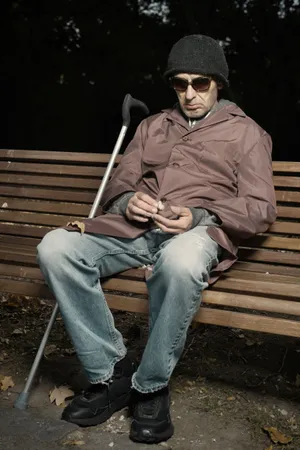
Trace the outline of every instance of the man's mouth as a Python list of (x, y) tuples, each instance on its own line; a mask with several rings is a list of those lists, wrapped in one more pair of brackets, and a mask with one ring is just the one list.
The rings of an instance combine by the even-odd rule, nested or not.
[(192, 105), (186, 104), (185, 107), (186, 109), (191, 110), (195, 110), (200, 108), (202, 106), (200, 105)]

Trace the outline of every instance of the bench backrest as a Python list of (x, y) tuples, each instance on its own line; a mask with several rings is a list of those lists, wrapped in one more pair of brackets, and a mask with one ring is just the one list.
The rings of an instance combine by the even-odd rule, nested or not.
[[(99, 154), (67, 152), (56, 152), (32, 150), (0, 150), (0, 244), (9, 246), (9, 242), (20, 245), (20, 249), (28, 245), (36, 245), (46, 232), (56, 227), (63, 225), (72, 220), (87, 217), (100, 183), (110, 156), (106, 154)], [(300, 260), (300, 162), (274, 162), (273, 165), (276, 194), (278, 205), (278, 217), (276, 221), (267, 232), (244, 242), (240, 249), (239, 257), (241, 262), (255, 262), (255, 266), (260, 263), (282, 266), (284, 274), (299, 272)]]

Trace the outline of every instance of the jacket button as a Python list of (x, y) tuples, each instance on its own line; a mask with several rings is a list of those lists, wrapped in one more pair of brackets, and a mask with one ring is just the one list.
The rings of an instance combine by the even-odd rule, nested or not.
[(173, 167), (178, 168), (179, 166), (179, 164), (177, 163), (173, 163), (173, 165), (172, 163)]
[(188, 139), (190, 138), (186, 137), (181, 138), (184, 140), (182, 141), (186, 141), (185, 142), (190, 140)]

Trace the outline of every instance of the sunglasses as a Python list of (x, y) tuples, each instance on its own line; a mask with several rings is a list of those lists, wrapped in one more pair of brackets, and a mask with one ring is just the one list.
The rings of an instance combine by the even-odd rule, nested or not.
[(175, 91), (180, 92), (185, 92), (190, 84), (196, 92), (202, 92), (207, 91), (210, 87), (212, 79), (213, 78), (207, 77), (197, 77), (190, 81), (187, 80), (179, 77), (172, 77), (170, 81), (172, 87)]

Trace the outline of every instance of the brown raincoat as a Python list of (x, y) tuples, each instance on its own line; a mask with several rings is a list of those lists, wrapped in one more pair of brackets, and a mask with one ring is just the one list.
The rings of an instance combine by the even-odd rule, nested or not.
[[(148, 194), (153, 198), (164, 202), (167, 215), (169, 205), (205, 208), (218, 216), (222, 224), (218, 227), (208, 227), (208, 234), (225, 249), (221, 261), (211, 274), (211, 282), (215, 281), (222, 271), (230, 267), (236, 259), (237, 249), (240, 240), (267, 230), (276, 218), (276, 199), (272, 180), (271, 143), (270, 136), (251, 119), (235, 104), (231, 103), (221, 107), (191, 128), (188, 123), (176, 107), (148, 118), (141, 123), (107, 186), (101, 203), (104, 211), (121, 195), (130, 191), (141, 191)], [(104, 213), (92, 219), (85, 219), (85, 232), (131, 238), (136, 238), (150, 228), (151, 224), (130, 223), (123, 215)]]

